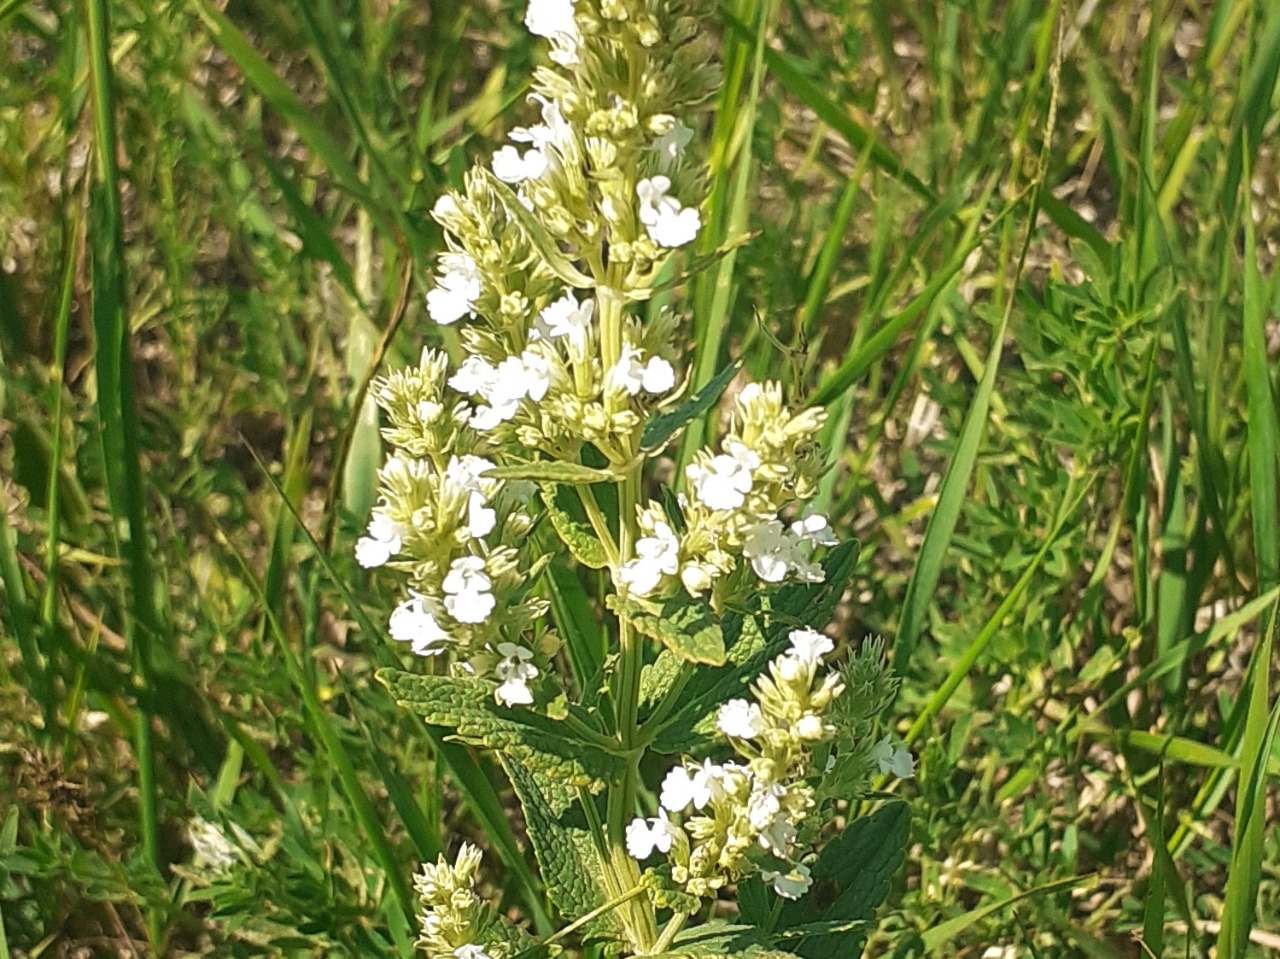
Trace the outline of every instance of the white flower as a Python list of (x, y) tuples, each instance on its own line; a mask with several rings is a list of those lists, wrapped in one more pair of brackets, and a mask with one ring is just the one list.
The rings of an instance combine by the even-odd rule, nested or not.
[(497, 701), (508, 706), (533, 704), (533, 695), (527, 683), (539, 675), (539, 670), (532, 663), (533, 654), (529, 649), (510, 642), (498, 643), (497, 650), (502, 657), (495, 667), (495, 676), (501, 682), (494, 694)]
[(761, 847), (781, 858), (786, 858), (788, 848), (795, 839), (797, 831), (789, 816), (782, 811), (782, 800), (786, 797), (787, 788), (780, 784), (763, 784), (757, 781), (747, 802), (748, 818), (753, 828), (759, 831), (758, 841)]
[[(678, 159), (693, 136), (693, 131), (676, 118), (667, 115), (662, 118), (667, 128), (656, 137), (650, 148), (654, 152), (658, 154), (660, 167), (668, 170)], [(660, 118), (655, 116), (651, 122), (656, 122)]]
[(624, 564), (618, 572), (618, 582), (627, 586), (628, 590), (638, 596), (647, 596), (658, 586), (663, 575), (673, 575), (679, 570), (679, 542), (670, 526), (664, 522), (657, 522), (652, 536), (642, 537), (636, 543), (636, 557)]
[(470, 454), (459, 456), (451, 456), (445, 470), (445, 475), (447, 479), (466, 490), (477, 492), (487, 492), (483, 479), (484, 474), (495, 468), (495, 464), (490, 460)]
[(455, 959), (491, 959), (490, 955), (479, 945), (467, 944), (456, 948), (453, 953)]
[(667, 361), (659, 357), (651, 357), (644, 367), (642, 373), (641, 386), (644, 391), (651, 394), (659, 394), (667, 392), (675, 386), (675, 372), (673, 366)]
[(796, 683), (806, 676), (811, 682), (813, 666), (802, 662), (793, 655), (784, 655), (779, 657), (770, 664), (770, 668), (783, 683)]
[(834, 546), (838, 542), (826, 516), (818, 513), (813, 513), (791, 524), (792, 534), (799, 540), (805, 541), (812, 546)]
[(828, 728), (817, 714), (807, 713), (796, 722), (795, 727), (796, 734), (800, 739), (808, 741), (815, 741), (825, 737)]
[(671, 389), (675, 382), (675, 372), (670, 363), (660, 357), (651, 357), (645, 364), (640, 361), (643, 352), (629, 344), (624, 344), (620, 360), (606, 373), (605, 389), (615, 392), (624, 392), (633, 396), (643, 391), (653, 394), (663, 393)]
[(472, 355), (468, 357), (448, 381), (449, 386), (458, 392), (468, 395), (485, 395), (493, 386), (496, 381), (496, 368), (480, 357)]
[(784, 858), (789, 847), (795, 840), (797, 833), (795, 825), (785, 816), (779, 815), (769, 825), (760, 831), (759, 842), (762, 848), (766, 849), (775, 855)]
[(580, 353), (585, 350), (594, 312), (595, 302), (589, 299), (580, 304), (571, 292), (550, 304), (541, 311), (539, 318), (546, 329), (546, 335), (552, 338), (566, 337), (575, 350)]
[(782, 523), (776, 520), (755, 524), (744, 531), (743, 554), (750, 561), (753, 569), (762, 580), (769, 583), (780, 583), (793, 568), (793, 552), (795, 543), (786, 533)]
[(225, 872), (237, 862), (238, 858), (235, 847), (218, 825), (197, 817), (188, 824), (188, 839), (193, 849), (192, 866), (197, 870), (217, 874)]
[(882, 775), (891, 773), (899, 778), (910, 778), (914, 776), (914, 758), (908, 749), (901, 745), (895, 747), (890, 736), (886, 736), (872, 749), (871, 758), (878, 763)]
[(791, 645), (790, 653), (803, 663), (809, 665), (821, 663), (826, 655), (833, 651), (834, 643), (830, 638), (819, 632), (806, 628), (792, 630), (789, 634)]
[(441, 194), (437, 199), (432, 209), (432, 216), (438, 220), (443, 220), (458, 214), (460, 210), (455, 198), (451, 193), (446, 192)]
[(444, 605), (449, 614), (460, 622), (474, 624), (484, 622), (492, 611), (496, 602), (491, 591), (492, 583), (485, 571), (485, 559), (477, 556), (466, 556), (454, 559), (442, 585), (445, 594)]
[(747, 809), (749, 821), (754, 829), (763, 830), (769, 827), (781, 810), (781, 800), (786, 794), (786, 787), (778, 783), (765, 783), (757, 781), (748, 800)]
[(544, 398), (550, 386), (551, 370), (550, 362), (539, 354), (526, 350), (523, 354), (506, 358), (496, 367), (479, 357), (470, 356), (449, 380), (449, 385), (459, 392), (472, 396), (479, 396), (485, 401), (472, 411), (469, 422), (472, 427), (481, 431), (487, 431), (513, 418), (518, 411), (520, 401), (527, 398), (537, 402)]
[(749, 772), (747, 768), (734, 763), (719, 765), (708, 759), (691, 772), (683, 765), (673, 767), (663, 781), (660, 793), (660, 806), (671, 812), (684, 812), (691, 804), (699, 811), (713, 800), (735, 791), (745, 782)]
[(745, 501), (745, 495), (751, 491), (753, 484), (752, 471), (761, 464), (758, 455), (743, 444), (731, 441), (727, 445), (729, 451), (713, 457), (708, 468), (694, 462), (686, 468), (686, 475), (692, 484), (697, 499), (709, 508), (715, 510), (732, 510), (740, 508)]
[(535, 93), (530, 95), (529, 99), (540, 103), (543, 122), (532, 127), (515, 127), (508, 136), (515, 142), (529, 143), (533, 148), (544, 154), (549, 165), (555, 155), (553, 151), (567, 147), (573, 140), (573, 129), (564, 119), (557, 102)]
[(444, 253), (439, 260), (444, 270), (436, 287), (427, 294), (428, 312), (433, 320), (443, 325), (451, 324), (474, 311), (475, 303), (482, 291), (480, 274), (476, 263), (470, 255), (465, 253)]
[(574, 15), (575, 0), (530, 0), (525, 17), (525, 23), (530, 32), (537, 36), (550, 37), (557, 33), (572, 33), (576, 35), (577, 30)]
[(705, 564), (693, 562), (688, 562), (680, 570), (681, 582), (689, 593), (694, 596), (700, 595), (711, 586), (716, 572), (715, 568)]
[(521, 389), (524, 396), (535, 402), (540, 402), (546, 395), (550, 387), (552, 370), (550, 361), (544, 355), (527, 349), (520, 357), (522, 373)]
[(510, 184), (517, 184), (526, 180), (536, 179), (544, 173), (548, 166), (548, 158), (540, 149), (532, 148), (522, 153), (514, 146), (506, 145), (494, 153), (492, 159), (492, 166), (494, 174), (498, 179)]
[(660, 801), (663, 808), (671, 812), (684, 812), (692, 803), (696, 809), (702, 809), (712, 798), (710, 784), (703, 769), (699, 767), (692, 775), (681, 765), (672, 768), (663, 781), (660, 792)]
[(695, 238), (701, 225), (700, 216), (695, 208), (686, 208), (675, 198), (668, 195), (671, 185), (670, 179), (662, 174), (651, 178), (643, 179), (637, 184), (637, 195), (640, 202), (638, 214), (652, 240), (663, 247), (674, 248), (686, 245)]
[(765, 730), (765, 721), (760, 706), (743, 699), (733, 699), (723, 704), (720, 708), (717, 719), (717, 726), (725, 735), (735, 738), (747, 740), (754, 739)]
[(421, 656), (435, 655), (443, 651), (443, 645), (450, 638), (427, 608), (421, 595), (414, 594), (411, 598), (398, 606), (393, 612), (389, 621), (389, 630), (392, 638), (397, 641), (410, 642), (414, 653)]
[(636, 818), (626, 828), (626, 843), (629, 854), (637, 860), (643, 860), (649, 857), (655, 849), (664, 855), (670, 851), (673, 841), (679, 833), (679, 828), (669, 821), (664, 810), (659, 810), (659, 817), (648, 819)]
[(802, 864), (793, 864), (791, 871), (785, 874), (774, 871), (763, 871), (761, 875), (763, 881), (772, 883), (776, 893), (783, 898), (794, 900), (805, 894), (812, 885), (812, 881), (809, 867)]
[(530, 0), (525, 19), (525, 24), (532, 34), (552, 40), (553, 48), (549, 55), (553, 61), (566, 66), (577, 63), (576, 51), (579, 35), (574, 16), (574, 0)]
[(365, 568), (382, 566), (401, 550), (403, 537), (406, 532), (404, 527), (379, 510), (374, 510), (368, 528), (368, 535), (359, 539), (356, 545), (355, 552), (358, 563)]
[(469, 495), (467, 521), (467, 528), (471, 537), (478, 539), (488, 535), (496, 524), (496, 515), (494, 510), (486, 507), (486, 497), (480, 491), (472, 491)]

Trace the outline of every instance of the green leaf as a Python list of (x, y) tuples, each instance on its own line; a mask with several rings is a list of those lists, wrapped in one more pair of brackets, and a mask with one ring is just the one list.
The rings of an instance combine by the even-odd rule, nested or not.
[(389, 688), (399, 703), (419, 715), (428, 723), (452, 728), (456, 739), (471, 745), (489, 748), (518, 763), (525, 764), (567, 787), (586, 788), (594, 793), (601, 791), (620, 766), (617, 758), (586, 742), (560, 722), (526, 709), (501, 706), (494, 701), (492, 684), (481, 680), (413, 674), (385, 667), (377, 672), (377, 679)]
[(553, 460), (539, 460), (537, 461), (510, 463), (498, 466), (486, 472), (487, 477), (506, 480), (528, 480), (540, 483), (555, 483), (573, 485), (584, 485), (616, 482), (617, 477), (609, 471), (591, 468), (583, 465)]
[(553, 562), (546, 567), (545, 574), (552, 615), (559, 631), (565, 638), (571, 666), (580, 692), (585, 693), (589, 688), (590, 682), (600, 674), (607, 651), (607, 640), (596, 617), (595, 607), (574, 570), (564, 564)]
[[(560, 784), (542, 774), (541, 768), (503, 754), (501, 760), (523, 809), (528, 835), (538, 861), (541, 875), (552, 903), (565, 919), (572, 921), (606, 904), (605, 886), (597, 850), (581, 806), (573, 802), (573, 795)], [(613, 912), (606, 912), (586, 925), (586, 935), (594, 937), (618, 937), (622, 928)]]
[[(747, 614), (731, 613), (725, 616), (721, 628), (726, 648), (725, 666), (719, 669), (698, 669), (690, 677), (681, 698), (682, 704), (658, 730), (651, 748), (665, 754), (692, 751), (714, 732), (715, 715), (723, 702), (742, 695), (746, 687), (765, 670), (769, 661), (787, 649), (789, 631), (802, 625), (821, 626), (828, 622), (851, 576), (858, 546), (852, 540), (833, 549), (823, 561), (824, 583), (795, 583), (784, 587), (773, 594), (766, 610), (758, 600)], [(661, 653), (646, 677), (643, 702), (650, 706), (660, 701), (678, 678), (680, 659), (671, 651)]]
[(679, 593), (660, 604), (636, 598), (621, 601), (614, 596), (608, 598), (609, 607), (616, 611), (628, 613), (635, 628), (642, 634), (659, 641), (669, 650), (682, 660), (714, 666), (724, 665), (726, 658), (724, 636), (714, 614), (707, 602)]
[[(790, 946), (804, 959), (822, 959), (835, 955), (858, 956), (865, 940), (862, 923), (873, 918), (876, 910), (888, 895), (892, 877), (904, 861), (908, 835), (909, 815), (906, 803), (895, 802), (849, 824), (842, 833), (823, 848), (812, 868), (814, 886), (809, 895), (783, 905), (775, 928), (800, 933), (802, 927), (815, 926)], [(824, 909), (818, 906), (819, 901), (830, 902)]]
[(925, 955), (931, 955), (977, 922), (1025, 899), (1045, 893), (1068, 889), (1081, 883), (1088, 877), (1071, 877), (1064, 879), (1050, 882), (1000, 901), (984, 905), (934, 926), (923, 933), (920, 940), (925, 950)]
[(561, 502), (565, 491), (563, 487), (547, 483), (541, 487), (541, 497), (552, 525), (560, 539), (568, 548), (577, 561), (593, 570), (607, 567), (608, 561), (605, 548), (589, 524), (577, 519), (566, 504)]
[(712, 921), (684, 931), (677, 936), (670, 951), (661, 954), (660, 959), (796, 959), (795, 954), (775, 949), (757, 927), (720, 921)]
[(706, 413), (718, 400), (741, 367), (741, 362), (736, 362), (725, 367), (709, 381), (690, 399), (675, 409), (651, 418), (645, 426), (641, 438), (641, 449), (648, 451), (661, 448), (681, 429), (690, 422)]

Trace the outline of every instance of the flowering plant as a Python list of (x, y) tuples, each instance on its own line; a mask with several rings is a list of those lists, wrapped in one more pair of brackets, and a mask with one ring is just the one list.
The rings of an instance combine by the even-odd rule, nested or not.
[[(379, 673), (404, 705), (468, 744), (493, 750), (513, 782), (550, 900), (575, 933), (629, 954), (828, 954), (833, 936), (854, 936), (882, 898), (906, 839), (901, 805), (849, 820), (875, 769), (911, 775), (911, 757), (875, 729), (895, 690), (877, 642), (835, 668), (833, 641), (822, 633), (849, 576), (855, 553), (808, 504), (815, 495), (822, 409), (791, 409), (779, 383), (747, 384), (735, 392), (719, 443), (694, 453), (672, 486), (657, 486), (652, 474), (672, 438), (721, 401), (737, 371), (732, 365), (695, 390), (685, 377), (677, 313), (653, 304), (675, 254), (699, 236), (703, 176), (685, 117), (714, 90), (717, 78), (699, 34), (695, 0), (531, 0), (525, 23), (550, 43), (550, 66), (536, 69), (531, 99), (541, 114), (433, 208), (448, 243), (426, 303), (432, 320), (454, 332), (460, 364), (428, 348), (416, 367), (391, 373), (374, 385), (392, 451), (380, 473), (381, 497), (356, 552), (362, 566), (391, 568), (406, 577), (405, 597), (390, 615), (389, 633), (427, 661), (427, 671)], [(543, 946), (476, 895), (480, 853), (466, 844), (454, 860), (426, 865), (417, 882), (423, 909), (420, 945), (432, 959), (506, 959)], [(737, 890), (738, 922), (688, 923)], [(569, 563), (601, 572), (593, 601)], [(835, 898), (819, 906), (805, 898), (818, 880), (830, 882)], [(552, 604), (595, 607), (546, 619)]]

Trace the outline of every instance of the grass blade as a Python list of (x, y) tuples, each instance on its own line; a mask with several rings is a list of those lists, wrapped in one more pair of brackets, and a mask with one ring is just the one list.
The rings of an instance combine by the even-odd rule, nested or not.
[[(125, 296), (123, 238), (111, 52), (111, 35), (107, 0), (85, 0), (93, 112), (95, 173), (90, 186), (93, 329), (99, 417), (108, 496), (117, 551), (128, 569), (129, 593), (123, 631), (129, 644), (136, 683), (142, 691), (152, 686), (152, 637), (166, 635), (161, 626), (147, 536), (145, 497), (141, 467)], [(150, 716), (140, 700), (135, 711), (134, 741), (138, 774), (140, 835), (146, 860), (158, 866), (159, 849), (155, 777), (155, 758)], [(159, 932), (153, 915), (149, 930), (158, 947)]]
[[(733, 95), (735, 84), (725, 83), (712, 147), (713, 169), (717, 170), (708, 222), (699, 234), (699, 253), (708, 255), (727, 239), (744, 233), (747, 225), (747, 195), (754, 165), (751, 142), (763, 73), (762, 62), (768, 30), (775, 8), (775, 0), (759, 4), (754, 29), (747, 30), (741, 46), (737, 45), (729, 58), (740, 77), (746, 69), (748, 49), (752, 52), (749, 92), (744, 99)], [(729, 248), (714, 269), (703, 274), (695, 284), (693, 338), (696, 343), (691, 388), (696, 391), (712, 380), (721, 365), (720, 355), (729, 320), (737, 255), (737, 246)], [(684, 467), (704, 442), (711, 412), (690, 422), (681, 440), (675, 476), (684, 477)], [(736, 160), (730, 172), (729, 164), (736, 149)], [(735, 22), (728, 11), (725, 16)]]
[(1032, 897), (1068, 889), (1085, 882), (1090, 877), (1072, 877), (1066, 879), (1050, 882), (994, 903), (979, 907), (938, 925), (924, 932), (921, 937), (925, 955), (933, 954), (961, 933), (976, 923), (1004, 909)]
[(370, 191), (345, 151), (239, 30), (210, 0), (194, 0), (194, 8), (209, 29), (212, 41), (235, 62), (248, 81), (297, 133), (341, 188), (364, 206), (389, 236), (400, 238), (415, 237), (416, 231), (397, 207), (384, 205)]
[(1252, 683), (1248, 692), (1248, 710), (1241, 751), (1241, 772), (1231, 856), (1224, 899), (1222, 921), (1217, 943), (1219, 959), (1236, 959), (1248, 954), (1250, 932), (1254, 925), (1264, 852), (1264, 837), (1267, 764), (1280, 720), (1280, 698), (1269, 711), (1271, 656), (1279, 614), (1274, 608), (1262, 640), (1254, 650)]
[(1060, 46), (1050, 73), (1051, 99), (1047, 121), (1044, 152), (1040, 158), (1039, 173), (1033, 186), (1026, 230), (1005, 308), (992, 334), (990, 351), (976, 393), (965, 418), (957, 443), (956, 453), (942, 480), (936, 508), (929, 520), (915, 570), (908, 585), (894, 643), (893, 666), (898, 675), (904, 675), (923, 629), (926, 615), (942, 570), (943, 559), (949, 548), (982, 441), (1004, 345), (1004, 339), (1016, 299), (1016, 289), (1024, 268), (1034, 231), (1047, 163), (1047, 152), (1055, 122)]
[[(1270, 364), (1268, 360), (1266, 325), (1267, 313), (1266, 291), (1259, 271), (1258, 254), (1251, 203), (1246, 199), (1242, 218), (1244, 226), (1244, 259), (1242, 355), (1247, 396), (1247, 430), (1254, 539), (1257, 568), (1257, 588), (1260, 593), (1280, 582), (1280, 518), (1277, 514), (1277, 498), (1280, 494), (1280, 476), (1276, 471), (1280, 450), (1280, 427), (1277, 422), (1277, 402), (1272, 392)], [(1250, 166), (1246, 157), (1244, 164), (1247, 183)], [(1280, 15), (1274, 21), (1280, 25)]]

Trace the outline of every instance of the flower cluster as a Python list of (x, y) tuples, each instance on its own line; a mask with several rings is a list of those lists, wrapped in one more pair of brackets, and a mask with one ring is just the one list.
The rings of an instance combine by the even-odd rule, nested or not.
[(812, 560), (814, 547), (836, 543), (826, 517), (812, 512), (787, 524), (780, 515), (815, 495), (817, 462), (812, 454), (815, 436), (826, 420), (821, 408), (793, 414), (785, 408), (780, 383), (749, 384), (737, 395), (732, 420), (717, 454), (708, 449), (699, 451), (685, 470), (690, 495), (680, 497), (679, 533), (662, 505), (651, 501), (640, 513), (639, 524), (644, 535), (636, 543), (636, 556), (621, 568), (618, 579), (636, 596), (667, 595), (682, 587), (694, 597), (711, 590), (717, 604), (734, 591), (730, 577), (741, 565), (741, 556), (761, 582), (774, 585), (788, 578), (811, 582), (822, 581), (821, 567)]
[(798, 828), (815, 804), (815, 791), (808, 781), (814, 774), (814, 747), (836, 733), (826, 714), (845, 688), (839, 672), (819, 672), (834, 643), (829, 638), (808, 628), (790, 632), (790, 649), (769, 664), (767, 675), (758, 676), (753, 688), (754, 700), (733, 699), (720, 706), (716, 725), (741, 760), (722, 763), (686, 760), (669, 771), (662, 784), (657, 817), (634, 820), (627, 829), (628, 852), (640, 861), (656, 852), (667, 854), (671, 880), (691, 895), (705, 897), (757, 870), (779, 895), (795, 899), (811, 886), (810, 869), (802, 860), (805, 850), (798, 842)]
[[(448, 359), (433, 350), (424, 350), (418, 366), (394, 372), (374, 383), (374, 395), (389, 419), (383, 434), (394, 449), (379, 472), (381, 500), (373, 511), (366, 534), (356, 545), (356, 558), (364, 567), (392, 566), (408, 574), (408, 595), (390, 615), (389, 630), (393, 639), (408, 643), (416, 654), (429, 657), (452, 650), (467, 672), (476, 673), (478, 662), (535, 655), (527, 646), (511, 643), (545, 612), (545, 602), (529, 595), (531, 563), (525, 544), (533, 521), (528, 509), (530, 492), (487, 475), (495, 468), (485, 436), (470, 423), (475, 413), (452, 380), (446, 381)], [(527, 681), (539, 675), (537, 667), (529, 663), (522, 670), (494, 669), (500, 702), (531, 702)], [(506, 646), (517, 646), (517, 653), (502, 653)], [(503, 617), (492, 616), (501, 604)]]
[(478, 849), (469, 843), (463, 843), (454, 864), (449, 864), (442, 855), (435, 864), (424, 864), (420, 873), (413, 878), (421, 906), (419, 947), (425, 951), (428, 959), (505, 959), (507, 952), (503, 943), (483, 947), (479, 944), (494, 919), (491, 909), (474, 891), (482, 856)]
[(541, 560), (530, 534), (536, 514), (532, 485), (498, 479), (498, 468), (550, 460), (580, 465), (586, 450), (620, 473), (638, 462), (641, 429), (648, 415), (680, 399), (675, 314), (661, 309), (643, 320), (628, 305), (648, 300), (669, 251), (692, 243), (702, 226), (698, 207), (704, 188), (700, 164), (688, 154), (693, 132), (676, 115), (711, 94), (716, 76), (698, 40), (697, 21), (690, 0), (630, 4), (607, 0), (532, 0), (525, 16), (530, 32), (550, 40), (553, 68), (539, 68), (532, 84), (536, 122), (510, 130), (510, 141), (464, 177), (463, 189), (442, 194), (432, 211), (446, 238), (425, 307), (435, 324), (456, 327), (463, 354), (456, 366), (441, 352), (425, 349), (417, 366), (377, 380), (373, 394), (388, 418), (383, 435), (393, 449), (380, 472), (380, 499), (355, 550), (361, 566), (394, 568), (408, 575), (407, 592), (390, 617), (390, 634), (424, 657), (448, 653), (455, 671), (491, 679), (499, 703), (532, 705), (534, 680), (547, 674), (557, 640), (538, 628), (547, 604), (530, 593)]

